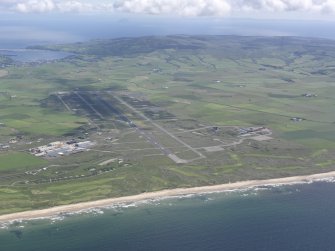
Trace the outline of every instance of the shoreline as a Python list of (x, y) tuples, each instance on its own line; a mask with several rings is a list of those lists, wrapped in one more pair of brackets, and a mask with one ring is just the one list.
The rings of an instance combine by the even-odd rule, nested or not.
[(287, 177), (262, 180), (252, 180), (242, 181), (217, 185), (206, 186), (187, 188), (179, 188), (164, 190), (153, 192), (148, 192), (135, 195), (120, 197), (99, 200), (59, 206), (45, 209), (25, 211), (11, 214), (0, 215), (0, 223), (5, 223), (14, 221), (29, 220), (59, 216), (59, 214), (70, 213), (75, 213), (84, 210), (104, 208), (112, 206), (117, 204), (138, 202), (147, 200), (158, 199), (180, 196), (222, 192), (234, 190), (249, 189), (261, 186), (290, 185), (305, 183), (335, 177), (335, 171), (330, 172), (308, 175)]

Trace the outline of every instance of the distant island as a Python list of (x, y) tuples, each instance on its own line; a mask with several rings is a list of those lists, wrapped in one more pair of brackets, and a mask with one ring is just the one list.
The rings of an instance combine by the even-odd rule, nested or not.
[[(199, 36), (177, 36), (122, 38), (61, 45), (33, 46), (28, 49), (53, 51), (57, 57), (53, 60), (16, 64), (6, 56), (0, 56), (0, 79), (2, 88), (0, 94), (0, 215), (55, 207), (57, 212), (83, 205), (80, 209), (101, 205), (87, 202), (96, 201), (111, 203), (137, 198), (149, 199), (161, 196), (239, 188), (272, 183), (287, 183), (334, 176), (335, 162), (334, 104), (333, 99), (335, 93), (334, 72), (335, 41), (323, 39), (288, 37)], [(130, 196), (125, 199), (109, 199)]]

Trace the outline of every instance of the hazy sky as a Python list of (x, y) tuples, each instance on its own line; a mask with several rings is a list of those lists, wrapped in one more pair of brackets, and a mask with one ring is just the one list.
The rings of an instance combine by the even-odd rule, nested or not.
[(0, 48), (6, 48), (23, 47), (30, 44), (75, 42), (98, 38), (108, 38), (128, 36), (183, 34), (206, 34), (223, 35), (227, 34), (242, 35), (283, 36), (298, 36), (319, 37), (335, 39), (335, 0), (0, 0)]
[(236, 17), (242, 18), (244, 17), (263, 18), (276, 18), (319, 19), (335, 19), (335, 0), (0, 0), (0, 12), (25, 13), (50, 13), (55, 12), (62, 13), (66, 12), (87, 13), (109, 13), (112, 15), (118, 13), (131, 13), (188, 17), (201, 16)]

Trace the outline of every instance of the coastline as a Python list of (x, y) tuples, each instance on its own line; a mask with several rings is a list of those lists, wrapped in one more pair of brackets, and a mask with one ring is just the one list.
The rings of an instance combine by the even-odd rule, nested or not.
[(305, 183), (335, 177), (335, 171), (330, 172), (308, 175), (287, 177), (262, 180), (254, 180), (242, 181), (217, 185), (188, 188), (180, 188), (164, 190), (153, 192), (141, 193), (141, 194), (122, 197), (112, 198), (74, 204), (58, 206), (46, 209), (26, 211), (10, 214), (0, 215), (0, 223), (4, 223), (14, 221), (29, 220), (50, 217), (65, 213), (73, 213), (85, 210), (103, 208), (122, 203), (133, 203), (148, 200), (166, 198), (180, 196), (201, 194), (223, 192), (233, 190), (248, 189), (261, 186), (289, 185), (294, 184)]

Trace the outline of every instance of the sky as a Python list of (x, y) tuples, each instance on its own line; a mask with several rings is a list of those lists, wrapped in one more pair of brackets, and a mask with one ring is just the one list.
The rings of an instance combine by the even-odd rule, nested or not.
[(335, 18), (335, 0), (93, 0), (0, 0), (0, 11), (8, 13), (93, 13), (109, 13), (113, 15), (116, 13), (131, 13), (155, 15), (162, 15), (191, 17), (206, 16), (247, 18), (245, 17), (262, 18), (272, 17), (279, 18), (320, 19), (328, 19), (330, 20)]
[(228, 34), (239, 35), (284, 36), (303, 36), (335, 39), (335, 0), (0, 0), (0, 49), (5, 48), (35, 44), (50, 43), (62, 43), (82, 41), (92, 39), (152, 35), (187, 34), (198, 34), (224, 35)]

